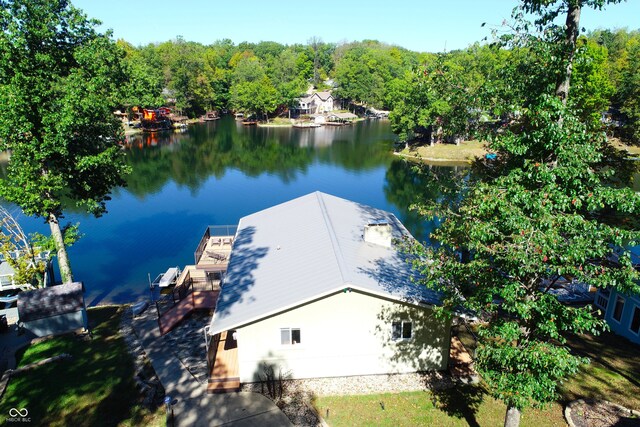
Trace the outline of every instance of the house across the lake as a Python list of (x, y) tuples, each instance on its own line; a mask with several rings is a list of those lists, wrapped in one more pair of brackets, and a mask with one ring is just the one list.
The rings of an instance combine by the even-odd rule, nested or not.
[(321, 92), (315, 92), (310, 95), (303, 97), (298, 100), (298, 110), (300, 114), (322, 114), (336, 110), (334, 96), (328, 91), (323, 91)]
[(315, 192), (242, 218), (237, 229), (227, 270), (210, 325), (206, 329), (209, 336), (208, 355), (211, 370), (209, 391), (236, 390), (240, 384), (260, 381), (268, 368), (294, 379), (447, 370), (450, 344), (450, 323), (434, 318), (432, 307), (440, 302), (438, 295), (413, 282), (414, 273), (396, 244), (396, 239), (411, 237), (403, 225), (392, 213), (319, 192)]

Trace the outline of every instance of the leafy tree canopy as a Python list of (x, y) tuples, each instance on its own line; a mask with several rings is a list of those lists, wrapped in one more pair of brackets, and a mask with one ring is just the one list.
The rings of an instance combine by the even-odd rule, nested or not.
[(20, 206), (27, 215), (41, 216), (49, 223), (56, 238), (60, 262), (68, 264), (60, 269), (66, 281), (71, 277), (58, 220), (63, 214), (63, 199), (68, 199), (96, 216), (103, 215), (111, 188), (125, 184), (121, 176), (127, 172), (117, 142), (121, 136), (121, 126), (112, 113), (115, 106), (119, 105), (118, 90), (125, 78), (122, 66), (123, 51), (105, 35), (95, 32), (96, 21), (90, 20), (65, 0), (43, 1), (8, 0), (0, 2), (0, 102), (0, 149), (11, 152), (7, 179), (0, 181), (0, 196)]

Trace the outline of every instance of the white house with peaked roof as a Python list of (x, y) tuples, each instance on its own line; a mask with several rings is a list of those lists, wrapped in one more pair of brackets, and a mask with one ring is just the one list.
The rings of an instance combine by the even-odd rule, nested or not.
[(303, 114), (321, 114), (333, 111), (336, 109), (335, 104), (335, 100), (330, 91), (324, 91), (320, 92), (315, 92), (299, 99), (298, 102), (298, 110)]
[(439, 301), (438, 295), (412, 282), (413, 272), (392, 240), (410, 234), (392, 213), (319, 192), (315, 192), (247, 216), (240, 220), (226, 275), (208, 331), (213, 340), (208, 347), (212, 372), (209, 386), (234, 379), (236, 384), (259, 381), (267, 365), (297, 378), (308, 378), (412, 372), (447, 369), (450, 340), (450, 323), (434, 318), (432, 309)]

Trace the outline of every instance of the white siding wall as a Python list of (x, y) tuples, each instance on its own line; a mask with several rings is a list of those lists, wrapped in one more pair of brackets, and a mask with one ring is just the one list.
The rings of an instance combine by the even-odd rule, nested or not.
[[(430, 309), (421, 309), (392, 302), (356, 292), (340, 293), (264, 320), (237, 330), (240, 378), (242, 382), (255, 382), (263, 372), (261, 364), (267, 363), (286, 372), (290, 372), (293, 378), (306, 378), (412, 372), (427, 370), (442, 370), (447, 368), (450, 338), (450, 324), (435, 319)], [(413, 320), (413, 339), (399, 342), (391, 340), (391, 322), (402, 318)], [(280, 328), (301, 328), (301, 344), (286, 346), (281, 345)]]

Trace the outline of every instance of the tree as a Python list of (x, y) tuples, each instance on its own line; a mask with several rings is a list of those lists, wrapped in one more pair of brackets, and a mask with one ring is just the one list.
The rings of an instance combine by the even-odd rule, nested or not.
[(564, 51), (564, 70), (557, 82), (555, 94), (566, 104), (570, 87), (573, 65), (573, 61), (580, 29), (580, 18), (582, 7), (589, 7), (600, 10), (607, 4), (612, 4), (619, 3), (623, 0), (522, 0), (522, 7), (525, 12), (533, 13), (540, 16), (536, 22), (539, 28), (543, 28), (552, 22), (556, 18), (566, 12), (566, 17), (564, 29), (564, 36), (558, 42)]
[(5, 261), (10, 265), (14, 272), (13, 277), (14, 282), (20, 285), (29, 285), (35, 287), (42, 287), (45, 283), (45, 273), (47, 269), (47, 261), (40, 256), (42, 252), (42, 248), (33, 245), (31, 240), (28, 238), (15, 218), (2, 206), (0, 206), (0, 252), (3, 256)]
[(154, 108), (163, 104), (163, 100), (161, 96), (163, 85), (162, 69), (158, 68), (154, 68), (150, 63), (146, 61), (141, 52), (122, 40), (117, 42), (125, 51), (124, 65), (126, 70), (127, 79), (126, 83), (122, 88), (122, 101), (124, 106), (128, 107), (139, 106), (145, 108)]
[(265, 72), (260, 60), (256, 57), (247, 53), (238, 58), (232, 77), (232, 84), (230, 90), (230, 105), (234, 110), (246, 113), (263, 114), (269, 114), (277, 108), (278, 104), (278, 94), (273, 84)]
[(626, 119), (624, 125), (625, 136), (631, 141), (640, 145), (640, 36), (636, 36), (627, 43), (628, 60), (623, 72), (619, 93), (620, 105), (620, 109)]
[(120, 103), (116, 96), (124, 78), (121, 65), (122, 52), (108, 36), (96, 32), (97, 21), (91, 20), (65, 0), (2, 0), (0, 10), (0, 102), (0, 149), (10, 151), (6, 180), (0, 181), (0, 196), (20, 206), (25, 214), (43, 217), (49, 225), (54, 239), (63, 282), (73, 281), (60, 222), (66, 203), (74, 203), (97, 216), (104, 213), (111, 188), (124, 184), (122, 177), (127, 171), (117, 143), (121, 136), (121, 127), (111, 110)]
[[(432, 235), (439, 243), (438, 247), (411, 246), (410, 250), (419, 256), (416, 265), (423, 274), (423, 284), (444, 294), (441, 314), (449, 315), (462, 307), (472, 310), (481, 318), (476, 365), (492, 395), (506, 404), (505, 426), (518, 426), (523, 408), (547, 403), (555, 399), (558, 384), (574, 373), (585, 360), (572, 354), (565, 345), (567, 333), (598, 332), (605, 325), (589, 307), (575, 308), (561, 304), (552, 292), (566, 278), (601, 288), (613, 287), (623, 293), (640, 293), (639, 272), (632, 267), (629, 246), (640, 244), (640, 195), (628, 188), (632, 166), (624, 155), (611, 147), (602, 133), (596, 132), (572, 110), (569, 95), (573, 53), (563, 49), (567, 56), (560, 63), (552, 61), (558, 28), (548, 28), (540, 34), (547, 38), (525, 37), (523, 46), (533, 63), (548, 65), (529, 70), (533, 75), (503, 74), (499, 87), (528, 87), (518, 97), (499, 101), (518, 110), (512, 120), (497, 132), (488, 134), (489, 149), (497, 154), (494, 160), (478, 159), (461, 198), (453, 203), (448, 199), (445, 205), (423, 201), (419, 204), (422, 214), (442, 219), (441, 225)], [(550, 6), (553, 2), (525, 2), (533, 13), (532, 4)], [(569, 6), (598, 3), (570, 1)], [(559, 77), (554, 84), (549, 84), (549, 75)]]
[(572, 109), (579, 110), (584, 121), (592, 124), (597, 127), (601, 127), (601, 119), (602, 113), (608, 110), (615, 89), (609, 75), (608, 53), (605, 47), (598, 44), (594, 40), (581, 37), (578, 42), (579, 47), (576, 56), (571, 86), (573, 92), (569, 100), (572, 104)]
[(467, 70), (452, 61), (444, 55), (439, 55), (411, 73), (407, 73), (404, 81), (399, 80), (389, 86), (394, 98), (393, 109), (390, 116), (393, 131), (399, 135), (402, 140), (425, 138), (432, 144), (435, 140), (436, 134), (440, 134), (444, 138), (457, 138), (467, 135), (471, 124), (478, 122), (480, 110), (475, 105), (475, 84), (467, 84)]

